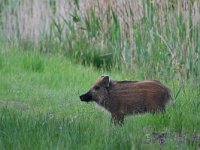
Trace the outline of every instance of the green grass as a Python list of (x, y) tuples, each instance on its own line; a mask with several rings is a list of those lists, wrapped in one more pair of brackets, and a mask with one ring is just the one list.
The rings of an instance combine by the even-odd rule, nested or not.
[[(195, 23), (195, 15), (199, 14), (194, 6), (199, 5), (195, 0), (189, 0), (177, 2), (173, 0), (167, 1), (161, 5), (144, 0), (140, 1), (141, 17), (136, 10), (137, 6), (133, 8), (128, 1), (118, 7), (112, 4), (107, 6), (91, 4), (88, 9), (81, 8), (77, 0), (72, 4), (67, 16), (63, 15), (57, 7), (57, 1), (50, 1), (41, 5), (41, 12), (35, 7), (35, 2), (26, 3), (31, 9), (30, 13), (23, 12), (25, 2), (9, 0), (0, 2), (0, 33), (4, 33), (0, 37), (0, 149), (84, 149), (88, 150), (101, 149), (200, 149), (200, 121), (199, 117), (200, 107), (200, 52), (199, 23)], [(160, 80), (171, 89), (173, 99), (168, 103), (166, 114), (149, 114), (130, 116), (125, 119), (125, 124), (121, 127), (110, 125), (110, 114), (92, 102), (89, 104), (79, 101), (79, 95), (88, 90), (98, 77), (104, 74), (110, 75), (113, 80), (132, 80), (155, 79)], [(41, 19), (41, 13), (46, 17), (49, 13), (45, 6), (51, 7), (52, 11), (48, 23), (39, 19), (32, 21), (35, 24), (26, 25), (36, 15)]]
[[(83, 149), (87, 150), (100, 149), (104, 149), (108, 150), (113, 149), (198, 149), (200, 144), (200, 121), (199, 117), (200, 107), (200, 89), (186, 84), (178, 95), (179, 86), (176, 78), (170, 81), (162, 80), (166, 85), (172, 89), (173, 97), (176, 97), (176, 105), (172, 101), (168, 103), (166, 113), (162, 114), (149, 114), (130, 116), (125, 119), (125, 123), (122, 127), (110, 125), (110, 114), (92, 102), (89, 104), (79, 101), (79, 95), (87, 91), (97, 78), (103, 74), (109, 74), (111, 78), (119, 80), (130, 79), (135, 80), (142, 79), (139, 73), (132, 74), (122, 71), (113, 70), (109, 72), (98, 70), (92, 67), (87, 67), (73, 63), (67, 58), (59, 54), (43, 54), (36, 51), (21, 51), (16, 46), (10, 46), (1, 46), (0, 57), (0, 149)], [(164, 138), (164, 144), (159, 144), (162, 138)], [(164, 137), (160, 134), (166, 135)]]

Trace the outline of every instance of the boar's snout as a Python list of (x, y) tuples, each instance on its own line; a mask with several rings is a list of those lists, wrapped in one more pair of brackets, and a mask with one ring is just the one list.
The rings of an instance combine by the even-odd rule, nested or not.
[(87, 102), (92, 101), (92, 96), (90, 92), (90, 91), (86, 93), (81, 95), (80, 97), (81, 101), (83, 101)]

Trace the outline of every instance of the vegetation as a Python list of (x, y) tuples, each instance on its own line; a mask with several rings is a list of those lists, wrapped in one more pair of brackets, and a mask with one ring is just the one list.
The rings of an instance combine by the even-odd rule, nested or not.
[[(0, 149), (110, 149), (200, 149), (200, 121), (199, 117), (200, 107), (200, 63), (199, 14), (198, 7), (200, 3), (194, 0), (174, 1), (145, 1), (135, 2), (127, 1), (117, 4), (109, 3), (104, 5), (99, 1), (89, 3), (87, 7), (77, 0), (69, 2), (70, 10), (67, 16), (60, 10), (64, 4), (62, 0), (58, 2), (54, 0), (47, 2), (37, 0), (33, 1), (11, 0), (0, 0), (0, 53)], [(94, 104), (87, 104), (79, 101), (79, 95), (88, 90), (98, 77), (106, 73), (116, 80), (132, 80), (155, 79), (160, 80), (172, 90), (172, 100), (168, 103), (166, 113), (138, 115), (127, 117), (124, 126), (120, 127), (110, 124), (110, 114)]]
[[(87, 90), (90, 86), (103, 72), (99, 71), (92, 67), (84, 67), (78, 64), (74, 64), (64, 57), (58, 54), (52, 55), (50, 54), (46, 55), (35, 52), (24, 52), (19, 50), (15, 50), (9, 47), (3, 47), (1, 51), (1, 64), (3, 64), (0, 71), (1, 76), (0, 81), (1, 82), (0, 89), (1, 100), (0, 115), (0, 127), (1, 131), (0, 138), (0, 145), (1, 149), (140, 149), (153, 148), (174, 149), (178, 148), (183, 149), (195, 149), (199, 144), (200, 120), (198, 115), (200, 109), (199, 96), (200, 94), (198, 89), (187, 86), (176, 96), (176, 104), (172, 101), (168, 104), (166, 113), (162, 114), (151, 114), (139, 115), (126, 118), (125, 123), (123, 127), (114, 126), (110, 124), (110, 114), (109, 114), (93, 104), (87, 104), (80, 101), (78, 96)], [(116, 71), (109, 72), (114, 79), (135, 79), (137, 76), (120, 73)], [(167, 84), (172, 88), (172, 92), (176, 94), (179, 89), (176, 83), (171, 82)]]

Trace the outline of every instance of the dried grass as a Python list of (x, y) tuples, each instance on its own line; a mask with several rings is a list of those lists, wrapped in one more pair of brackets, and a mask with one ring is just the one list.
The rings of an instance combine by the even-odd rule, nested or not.
[[(13, 37), (23, 39), (30, 39), (36, 41), (40, 39), (41, 34), (50, 32), (51, 17), (57, 20), (61, 19), (61, 16), (67, 19), (71, 19), (71, 14), (73, 14), (76, 8), (73, 1), (59, 0), (55, 1), (55, 3), (50, 3), (50, 1), (44, 0), (30, 0), (32, 1), (20, 0), (15, 1), (13, 0), (8, 0), (9, 5), (2, 3), (4, 8), (1, 14), (2, 24), (2, 28), (5, 38), (12, 39)], [(143, 5), (142, 1), (130, 0), (125, 1), (121, 0), (116, 1), (112, 0), (99, 0), (95, 1), (89, 0), (79, 1), (80, 10), (78, 12), (80, 16), (84, 17), (90, 8), (95, 8), (96, 14), (102, 14), (102, 16), (107, 12), (107, 8), (110, 7), (114, 10), (119, 18), (120, 24), (124, 35), (129, 34), (129, 38), (133, 38), (133, 24), (140, 20), (144, 15), (148, 17), (147, 5)], [(188, 26), (189, 19), (190, 15), (194, 25), (199, 23), (200, 19), (199, 6), (200, 8), (200, 2), (189, 3), (189, 0), (184, 0), (182, 1), (177, 1), (177, 3), (174, 3), (174, 8), (177, 13), (183, 13), (184, 15), (185, 25)], [(169, 2), (162, 0), (152, 0), (152, 4), (158, 6), (159, 16), (155, 16), (154, 20), (160, 20), (164, 26), (165, 21), (164, 20), (167, 16), (173, 20), (173, 13), (169, 12), (167, 8), (171, 7)], [(186, 27), (187, 32), (189, 32), (189, 27)], [(129, 39), (132, 41), (135, 39)], [(105, 24), (106, 27), (106, 21)]]

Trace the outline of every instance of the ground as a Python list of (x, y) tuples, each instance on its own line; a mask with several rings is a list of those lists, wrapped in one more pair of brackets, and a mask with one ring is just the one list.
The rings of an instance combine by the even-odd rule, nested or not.
[[(103, 74), (110, 75), (113, 79), (120, 80), (128, 79), (129, 80), (141, 80), (137, 74), (133, 75), (124, 71), (118, 71), (114, 70), (109, 72), (95, 69), (92, 66), (88, 67), (73, 63), (62, 55), (43, 54), (36, 52), (15, 50), (14, 48), (4, 47), (0, 53), (0, 145), (0, 149), (92, 149), (180, 149), (198, 149), (200, 146), (199, 91), (192, 87), (188, 84), (179, 94), (176, 99), (176, 105), (171, 100), (167, 105), (166, 113), (151, 114), (147, 113), (142, 115), (130, 116), (126, 118), (124, 126), (115, 126), (110, 123), (110, 114), (106, 111), (93, 103), (84, 103), (79, 100), (79, 95), (87, 91), (97, 78)], [(173, 96), (178, 92), (179, 87), (176, 81), (171, 82), (162, 81), (172, 90)]]

